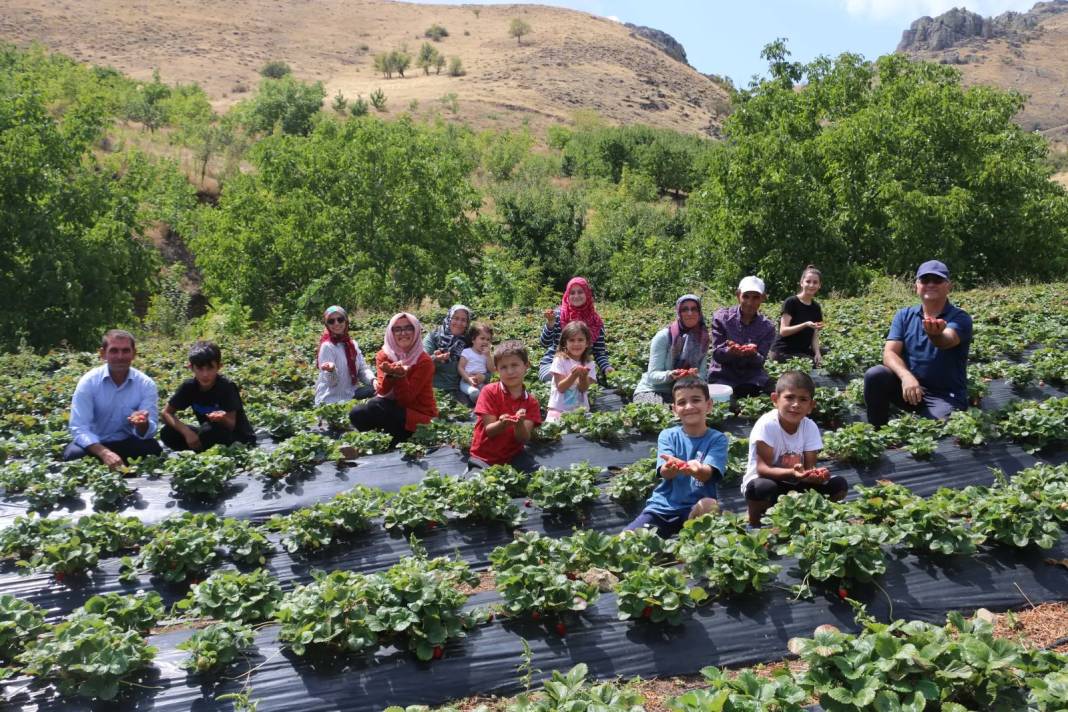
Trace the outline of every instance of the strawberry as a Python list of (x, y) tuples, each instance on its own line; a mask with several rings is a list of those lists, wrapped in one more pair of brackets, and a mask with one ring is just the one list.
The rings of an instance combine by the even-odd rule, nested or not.
[(494, 619), (494, 614), (491, 612), (487, 614), (486, 622), (488, 623), (493, 621)]
[(443, 656), (443, 650), (442, 646), (438, 645), (434, 647), (432, 653), (433, 659), (441, 659)]
[(565, 575), (567, 579), (573, 581), (576, 579), (576, 575), (572, 572), (566, 572)]
[(532, 500), (528, 499), (524, 501), (524, 506), (530, 508), (528, 507), (532, 507)]
[(837, 590), (838, 595), (841, 600), (845, 600), (848, 596), (848, 590), (844, 587), (840, 586)]
[(435, 521), (428, 521), (426, 527), (427, 525), (427, 529), (435, 529), (438, 523)]
[(555, 631), (560, 637), (564, 637), (567, 632), (567, 628), (563, 622), (557, 622), (555, 626)]
[(539, 611), (532, 611), (531, 616), (532, 620), (536, 622), (540, 620), (541, 619), (541, 615)]
[(62, 583), (66, 575), (62, 572), (55, 572), (54, 577), (57, 582)]
[(641, 613), (641, 617), (647, 619), (651, 617), (652, 612), (652, 608), (649, 606), (645, 606)]

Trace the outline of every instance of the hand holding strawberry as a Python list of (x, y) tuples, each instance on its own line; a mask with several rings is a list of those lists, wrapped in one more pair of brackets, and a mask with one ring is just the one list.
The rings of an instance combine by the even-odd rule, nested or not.
[(138, 410), (131, 413), (128, 417), (128, 422), (136, 427), (139, 426), (145, 426), (148, 422), (148, 412), (145, 410)]
[(446, 350), (442, 350), (438, 349), (433, 353), (432, 358), (435, 362), (440, 363), (446, 362), (450, 357), (450, 352)]
[(947, 326), (947, 322), (943, 319), (932, 317), (924, 317), (923, 322), (924, 331), (930, 336), (936, 336), (942, 334)]
[(205, 417), (212, 423), (216, 423), (224, 419), (226, 415), (226, 412), (222, 410), (219, 410), (208, 413)]
[(327, 361), (329, 362), (323, 362), (320, 366), (320, 370), (327, 372), (331, 372), (335, 370), (335, 363)]
[(681, 369), (674, 369), (671, 373), (672, 380), (677, 380), (682, 378), (696, 376), (697, 372), (697, 368), (685, 368)]
[(543, 313), (546, 324), (548, 328), (552, 328), (555, 323), (555, 314), (553, 308), (546, 308)]
[(687, 464), (686, 462), (674, 456), (666, 454), (663, 454), (659, 457), (666, 462), (661, 467), (661, 473), (670, 477), (672, 477), (682, 470), (686, 468)]
[(830, 478), (829, 470), (823, 467), (818, 467), (803, 471), (802, 479), (811, 483), (824, 483)]

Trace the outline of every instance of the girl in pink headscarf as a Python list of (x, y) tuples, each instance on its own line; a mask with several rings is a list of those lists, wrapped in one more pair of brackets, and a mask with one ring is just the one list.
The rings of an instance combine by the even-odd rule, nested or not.
[(560, 306), (555, 309), (546, 309), (544, 313), (546, 323), (541, 332), (540, 343), (547, 351), (540, 361), (538, 374), (541, 381), (549, 381), (551, 377), (550, 368), (557, 349), (562, 328), (572, 321), (582, 321), (590, 328), (593, 344), (593, 357), (600, 373), (606, 375), (614, 370), (609, 363), (604, 337), (604, 322), (595, 307), (593, 293), (586, 279), (582, 277), (574, 277), (568, 283), (562, 297)]
[(379, 430), (389, 433), (393, 438), (394, 444), (408, 439), (420, 423), (429, 423), (438, 413), (432, 385), (435, 364), (422, 346), (422, 329), (419, 320), (411, 313), (398, 313), (391, 318), (385, 330), (385, 343), (375, 358), (377, 376), (375, 380), (376, 396), (365, 403), (354, 407), (349, 416), (354, 427), (360, 431)]

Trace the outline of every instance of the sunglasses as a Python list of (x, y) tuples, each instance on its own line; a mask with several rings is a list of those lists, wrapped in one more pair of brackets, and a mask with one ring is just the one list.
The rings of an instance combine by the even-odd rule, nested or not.
[(342, 324), (347, 322), (347, 318), (343, 317), (331, 317), (326, 320), (326, 324), (331, 325), (337, 323), (342, 323)]
[(939, 276), (931, 275), (924, 275), (917, 280), (922, 284), (941, 284), (946, 282), (947, 280)]
[(416, 328), (412, 325), (402, 325), (400, 326), (395, 326), (391, 327), (391, 331), (393, 334), (414, 333)]

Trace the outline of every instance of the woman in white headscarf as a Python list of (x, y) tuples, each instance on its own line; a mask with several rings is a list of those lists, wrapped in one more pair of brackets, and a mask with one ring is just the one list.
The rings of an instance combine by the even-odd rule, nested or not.
[(464, 403), (468, 398), (461, 393), (459, 387), (461, 380), (457, 367), (463, 350), (471, 345), (471, 325), (473, 318), (473, 312), (466, 305), (456, 304), (449, 309), (448, 313), (437, 328), (427, 333), (423, 340), (424, 349), (434, 362), (435, 370), (433, 381), (433, 387), (445, 391)]
[(634, 392), (633, 402), (670, 403), (673, 383), (679, 378), (690, 375), (706, 380), (709, 340), (709, 331), (703, 317), (701, 299), (693, 294), (685, 294), (675, 302), (676, 318), (671, 324), (657, 332), (650, 343), (649, 364)]

